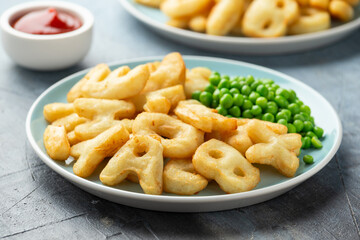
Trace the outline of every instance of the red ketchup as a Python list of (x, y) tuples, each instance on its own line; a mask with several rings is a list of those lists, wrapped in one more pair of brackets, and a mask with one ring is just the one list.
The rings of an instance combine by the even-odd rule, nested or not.
[(69, 32), (78, 29), (82, 25), (81, 20), (70, 14), (65, 12), (59, 11), (53, 8), (50, 8), (45, 10), (39, 10), (28, 13), (21, 17), (12, 24), (13, 28), (22, 32), (33, 34), (47, 35), (54, 34), (59, 34)]

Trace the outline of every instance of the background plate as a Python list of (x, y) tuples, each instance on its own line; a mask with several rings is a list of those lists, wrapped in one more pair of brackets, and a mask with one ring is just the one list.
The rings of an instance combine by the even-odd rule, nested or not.
[(136, 18), (147, 25), (160, 34), (171, 39), (193, 47), (224, 53), (239, 54), (253, 54), (257, 55), (274, 54), (278, 54), (294, 52), (298, 52), (311, 49), (330, 44), (346, 36), (355, 30), (360, 26), (360, 6), (356, 6), (354, 20), (347, 23), (334, 25), (331, 29), (315, 33), (293, 36), (287, 36), (279, 38), (263, 39), (240, 37), (218, 36), (213, 36), (172, 27), (165, 24), (168, 18), (158, 9), (148, 7), (135, 3), (134, 0), (119, 0), (123, 7)]
[[(323, 141), (323, 148), (319, 150), (303, 150), (300, 159), (305, 154), (310, 154), (315, 158), (315, 163), (311, 165), (306, 165), (300, 160), (300, 166), (294, 178), (286, 178), (270, 167), (264, 166), (258, 166), (261, 171), (261, 181), (253, 191), (234, 194), (224, 194), (215, 183), (211, 183), (205, 190), (194, 196), (180, 196), (169, 194), (158, 196), (144, 194), (138, 184), (125, 181), (115, 187), (109, 187), (101, 184), (98, 176), (105, 163), (103, 163), (93, 175), (86, 179), (80, 178), (72, 173), (72, 164), (68, 165), (63, 162), (53, 160), (49, 158), (43, 145), (43, 133), (47, 125), (46, 121), (43, 116), (43, 108), (46, 104), (56, 102), (66, 102), (66, 95), (70, 88), (87, 73), (89, 69), (76, 73), (56, 83), (39, 96), (30, 109), (26, 121), (26, 131), (29, 142), (39, 157), (53, 170), (84, 190), (102, 198), (125, 205), (147, 209), (163, 211), (186, 212), (215, 211), (247, 206), (273, 198), (291, 189), (315, 174), (327, 164), (338, 150), (342, 137), (342, 130), (341, 123), (337, 114), (331, 105), (318, 93), (310, 87), (295, 79), (279, 72), (255, 65), (242, 62), (215, 58), (192, 56), (184, 56), (185, 63), (188, 68), (203, 66), (231, 76), (238, 75), (246, 75), (250, 74), (260, 78), (271, 78), (282, 87), (296, 90), (298, 97), (306, 104), (310, 106), (317, 125), (321, 126), (325, 132), (325, 137)], [(110, 64), (111, 70), (122, 65), (127, 65), (132, 68), (138, 65), (151, 61), (160, 61), (163, 57), (152, 57), (126, 61)]]

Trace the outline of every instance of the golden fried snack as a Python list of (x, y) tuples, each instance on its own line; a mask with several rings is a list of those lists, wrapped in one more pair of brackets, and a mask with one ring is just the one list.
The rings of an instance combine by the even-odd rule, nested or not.
[(248, 149), (245, 154), (248, 161), (252, 163), (256, 163), (270, 165), (277, 169), (279, 172), (288, 177), (293, 177), (295, 174), (299, 166), (299, 159), (296, 157), (302, 145), (301, 139), (301, 135), (297, 134), (289, 134), (279, 135), (274, 133), (269, 129), (258, 121), (253, 119), (247, 126), (248, 133), (250, 138), (255, 144)]
[(212, 4), (212, 0), (164, 0), (162, 4), (160, 5), (160, 9), (168, 16), (172, 18), (176, 18), (187, 17), (192, 16), (202, 11), (207, 8)]
[(297, 0), (298, 4), (302, 7), (308, 7), (309, 5), (309, 0)]
[(308, 33), (315, 32), (327, 29), (330, 27), (331, 21), (329, 13), (325, 11), (320, 10), (313, 8), (303, 8), (299, 11), (301, 12), (301, 16), (291, 25), (289, 27), (288, 33), (291, 34), (303, 34)]
[(44, 117), (47, 121), (51, 123), (58, 119), (65, 117), (75, 112), (73, 105), (74, 104), (64, 103), (52, 103), (44, 106), (43, 113)]
[(331, 16), (340, 20), (344, 22), (349, 21), (353, 18), (354, 14), (354, 11), (350, 4), (344, 1), (338, 0), (332, 0), (329, 5), (329, 11)]
[(189, 17), (184, 17), (180, 18), (172, 18), (169, 20), (168, 20), (166, 24), (170, 26), (183, 29), (187, 29), (189, 25), (189, 19), (190, 21)]
[(74, 130), (69, 132), (68, 131), (67, 136), (68, 140), (71, 146), (72, 146), (82, 141), (81, 139), (76, 136)]
[(131, 70), (126, 66), (120, 67), (112, 72), (104, 79), (100, 81), (93, 81), (89, 80), (84, 83), (81, 88), (81, 92), (82, 96), (89, 98), (114, 99), (123, 99), (131, 97), (136, 95), (142, 91), (146, 83), (149, 78), (150, 74), (148, 66), (144, 65), (140, 65)]
[(67, 96), (67, 101), (71, 103), (72, 102), (76, 99), (79, 98), (84, 97), (84, 96), (81, 91), (82, 88), (85, 83), (89, 81), (94, 82), (99, 82), (105, 79), (111, 72), (110, 68), (105, 64), (98, 64), (93, 68), (78, 82), (74, 85), (68, 93)]
[(53, 124), (50, 125), (57, 126), (64, 126), (67, 133), (68, 132), (73, 131), (75, 127), (80, 124), (84, 123), (88, 121), (88, 119), (81, 117), (77, 114), (75, 113), (73, 113), (69, 115), (59, 119), (51, 123)]
[(123, 181), (131, 173), (137, 175), (141, 187), (146, 194), (161, 194), (163, 185), (162, 177), (163, 167), (163, 147), (159, 141), (149, 136), (134, 136), (123, 146), (120, 149), (109, 161), (105, 168), (101, 171), (100, 178), (101, 182), (107, 185), (116, 185)]
[(76, 112), (79, 116), (87, 118), (92, 120), (103, 119), (105, 118), (115, 120), (113, 119), (131, 118), (135, 115), (135, 107), (133, 103), (128, 101), (120, 100), (94, 99), (96, 98), (80, 98), (75, 100), (73, 104)]
[(354, 7), (358, 5), (360, 1), (360, 0), (343, 0), (345, 1), (350, 4), (350, 5)]
[(179, 101), (184, 100), (185, 100), (185, 96), (184, 89), (183, 85), (177, 85), (171, 87), (165, 88), (152, 92), (147, 93), (146, 96), (146, 103), (143, 107), (145, 111), (150, 112), (155, 112), (162, 113), (166, 114), (177, 105)]
[(211, 70), (207, 68), (201, 67), (197, 67), (186, 71), (186, 76), (185, 85), (184, 90), (185, 88), (185, 94), (187, 98), (191, 98), (191, 96), (194, 91), (199, 91), (197, 90), (203, 91), (205, 88), (209, 83), (209, 78), (211, 74)]
[(185, 70), (186, 72), (185, 64), (180, 53), (174, 52), (165, 56), (160, 64), (155, 71), (151, 73), (149, 78), (142, 92), (143, 93), (152, 91), (181, 84), (182, 86), (185, 81)]
[(163, 177), (164, 191), (170, 193), (181, 195), (193, 195), (197, 193), (206, 188), (208, 183), (207, 179), (202, 176), (196, 172), (191, 159), (172, 159), (167, 162), (164, 168)]
[(207, 15), (203, 14), (201, 14), (193, 17), (189, 20), (188, 25), (191, 30), (198, 32), (204, 32), (206, 31), (207, 19)]
[(159, 8), (161, 3), (164, 1), (162, 0), (135, 0), (136, 2), (150, 7)]
[(258, 121), (269, 129), (273, 132), (280, 135), (286, 134), (288, 130), (286, 126), (282, 124), (274, 123), (266, 121), (257, 120), (253, 119), (237, 119), (237, 122), (238, 126), (244, 125), (247, 124), (252, 121)]
[(187, 158), (191, 157), (194, 153), (197, 147), (203, 142), (204, 138), (204, 133), (194, 127), (172, 117), (161, 113), (149, 113), (145, 112), (138, 115), (135, 120), (133, 124), (133, 135), (157, 135), (161, 137), (161, 142), (164, 148), (164, 157), (177, 158)]
[(216, 4), (212, 9), (208, 17), (206, 28), (206, 34), (217, 35), (222, 36), (228, 34), (235, 25), (240, 18), (243, 10), (244, 0), (222, 0)]
[(286, 17), (283, 10), (277, 6), (277, 0), (254, 0), (250, 5), (244, 15), (243, 19), (242, 30), (245, 36), (254, 37), (263, 37), (267, 38), (278, 37), (285, 35), (287, 30), (287, 24)]
[(66, 131), (64, 127), (65, 126), (56, 126), (48, 125), (46, 129), (45, 130), (43, 137), (45, 149), (50, 157), (55, 160), (65, 160), (69, 157), (70, 153), (70, 145), (67, 139)]
[(214, 179), (219, 185), (221, 189), (227, 193), (237, 193), (252, 190), (260, 181), (260, 171), (249, 163), (236, 149), (225, 143), (215, 139), (211, 139), (203, 144), (197, 149), (193, 158), (193, 163), (196, 171), (208, 179)]
[(186, 100), (184, 101), (180, 101), (176, 108), (175, 107), (174, 112), (180, 120), (193, 126), (196, 128), (201, 130), (205, 132), (210, 132), (214, 130), (217, 131), (229, 131), (237, 129), (237, 122), (235, 118), (228, 118), (216, 113), (216, 110), (208, 108), (195, 100)]
[(253, 1), (251, 0), (244, 0), (242, 11), (238, 20), (234, 26), (231, 30), (230, 33), (234, 35), (242, 35), (242, 26), (243, 16), (246, 11), (251, 3)]
[(106, 157), (108, 157), (115, 153), (122, 145), (126, 143), (129, 138), (129, 133), (122, 124), (118, 124), (105, 131), (96, 137), (90, 140), (79, 143), (71, 148), (71, 155), (75, 157), (80, 155), (77, 160), (73, 167), (73, 171), (76, 175), (84, 178), (90, 176), (96, 168), (103, 160)]
[(296, 21), (300, 15), (300, 9), (298, 4), (296, 0), (276, 0), (277, 7), (283, 10), (287, 24), (290, 24)]
[(309, 3), (310, 7), (319, 8), (317, 9), (327, 10), (330, 2), (330, 0), (309, 0)]

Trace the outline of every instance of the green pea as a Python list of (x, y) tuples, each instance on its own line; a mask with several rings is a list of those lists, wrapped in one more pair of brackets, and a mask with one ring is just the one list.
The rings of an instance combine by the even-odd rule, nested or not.
[(273, 83), (272, 88), (275, 93), (277, 89), (281, 87), (280, 86), (276, 84), (274, 84)]
[(273, 101), (275, 98), (275, 92), (270, 90), (268, 93), (267, 98), (269, 101)]
[(222, 88), (221, 90), (220, 88), (219, 99), (224, 95), (226, 94), (230, 94), (230, 93), (229, 89), (225, 88)]
[(311, 147), (311, 138), (307, 136), (305, 137), (304, 137), (301, 139), (302, 143), (302, 147), (300, 148), (304, 149), (307, 149)]
[(263, 116), (263, 114), (260, 114), (253, 117), (256, 119), (257, 119), (261, 120)]
[(296, 103), (300, 106), (302, 106), (304, 103), (298, 99), (294, 101), (296, 102), (294, 103)]
[(235, 77), (231, 77), (230, 80), (232, 82), (234, 81), (238, 82), (239, 81), (239, 77), (237, 76), (233, 76)]
[(276, 120), (279, 121), (280, 119), (284, 119), (284, 120), (288, 121), (289, 119), (287, 114), (283, 112), (278, 112), (276, 115)]
[(274, 83), (275, 82), (271, 79), (262, 78), (260, 81), (264, 84), (270, 84), (270, 85)]
[(219, 101), (220, 97), (220, 90), (218, 89), (216, 89), (213, 94), (213, 100)]
[(294, 115), (300, 113), (300, 109), (299, 105), (295, 103), (292, 103), (288, 105), (288, 109), (291, 111), (292, 115)]
[(208, 107), (210, 107), (212, 102), (212, 94), (208, 92), (205, 92), (205, 91), (201, 93), (199, 99), (202, 104)]
[(218, 86), (221, 80), (220, 76), (218, 75), (214, 75), (214, 74), (210, 76), (209, 79), (210, 84), (212, 84), (214, 86)]
[(242, 108), (245, 110), (251, 109), (253, 105), (251, 101), (247, 99), (245, 99), (243, 103)]
[(266, 97), (268, 93), (269, 90), (262, 84), (261, 83), (258, 87), (257, 85), (256, 91), (262, 96)]
[(262, 112), (262, 111), (261, 107), (257, 105), (253, 105), (251, 109), (251, 113), (256, 116), (261, 114)]
[(238, 76), (239, 81), (245, 82), (246, 80), (247, 79), (243, 76)]
[(313, 128), (313, 124), (309, 121), (304, 121), (304, 126), (303, 131), (306, 132), (311, 131)]
[(218, 106), (216, 109), (218, 113), (224, 116), (226, 116), (228, 112), (227, 111), (226, 109), (221, 106)]
[(296, 133), (296, 128), (293, 124), (289, 123), (287, 124), (288, 132), (291, 133)]
[(217, 100), (213, 98), (211, 106), (211, 108), (217, 108), (219, 104), (218, 100)]
[(293, 123), (293, 124), (296, 128), (296, 132), (299, 132), (297, 133), (301, 132), (302, 128), (303, 130), (304, 125), (303, 121), (296, 119), (298, 120), (294, 120)]
[(255, 80), (253, 76), (252, 75), (248, 75), (246, 78), (246, 84), (251, 85)]
[(257, 86), (261, 84), (261, 82), (257, 80), (255, 80), (250, 86), (253, 91), (256, 90)]
[(272, 122), (274, 122), (275, 118), (273, 114), (269, 113), (265, 113), (262, 118), (262, 120)]
[(216, 89), (212, 84), (210, 84), (206, 86), (204, 90), (205, 91), (210, 93), (213, 94)]
[(314, 147), (318, 149), (321, 148), (322, 148), (322, 144), (320, 140), (315, 136), (311, 138), (311, 142)]
[(227, 118), (233, 118), (233, 116), (231, 115), (226, 115)]
[(282, 109), (281, 112), (285, 113), (287, 115), (288, 121), (291, 119), (291, 111), (287, 109)]
[(276, 95), (284, 97), (285, 99), (289, 99), (290, 95), (289, 91), (285, 90), (287, 89), (282, 88), (278, 88), (276, 91)]
[(234, 117), (240, 117), (241, 115), (241, 111), (239, 107), (238, 106), (234, 106), (229, 109), (229, 113)]
[(218, 85), (218, 88), (222, 89), (220, 88), (225, 88), (229, 89), (231, 84), (229, 80), (225, 79), (222, 79)]
[(240, 107), (242, 106), (244, 101), (244, 97), (240, 94), (235, 94), (233, 98), (234, 102), (234, 105)]
[(243, 111), (242, 116), (244, 118), (253, 118), (253, 116), (250, 109), (246, 109), (248, 110)]
[(233, 81), (232, 83), (231, 81), (230, 88), (234, 88), (238, 90), (239, 91), (240, 91), (243, 85), (236, 81)]
[(241, 93), (244, 95), (248, 96), (250, 94), (251, 90), (251, 89), (248, 85), (244, 85), (241, 89)]
[(314, 117), (310, 116), (309, 121), (312, 122), (313, 125), (315, 125)]
[(277, 123), (282, 124), (286, 126), (287, 126), (288, 123), (286, 119), (279, 119), (277, 122)]
[(310, 115), (311, 114), (311, 110), (309, 106), (305, 105), (301, 105), (303, 106), (300, 106), (300, 112), (306, 113), (306, 114)]
[(294, 116), (294, 120), (299, 120), (303, 122), (305, 121), (305, 118), (300, 114), (295, 114)]
[(319, 139), (320, 138), (323, 136), (324, 130), (321, 128), (317, 126), (316, 125), (313, 129), (313, 131)]
[(199, 91), (194, 91), (192, 94), (191, 98), (196, 100), (200, 101), (200, 94), (203, 92)]
[(297, 97), (295, 91), (291, 89), (289, 91), (289, 96), (288, 101), (292, 103), (294, 103)]
[(310, 131), (306, 132), (306, 135), (304, 136), (307, 136), (311, 138), (315, 136), (316, 136), (314, 132)]
[(236, 94), (240, 94), (240, 91), (236, 88), (232, 88), (231, 87), (230, 92), (233, 96)]
[(255, 104), (259, 106), (263, 109), (266, 109), (268, 101), (265, 97), (258, 97), (256, 100)]
[(268, 100), (267, 107), (275, 107), (277, 110), (278, 108), (277, 104), (273, 101), (269, 101)]
[(303, 160), (306, 164), (310, 164), (314, 163), (314, 160), (312, 156), (310, 155), (304, 155)]
[(219, 72), (215, 71), (214, 71), (210, 74), (212, 75), (216, 75), (220, 77), (221, 76)]
[(306, 121), (310, 121), (310, 117), (307, 113), (303, 112), (298, 113), (303, 116), (305, 120)]
[(223, 95), (220, 99), (220, 105), (226, 109), (230, 108), (233, 104), (233, 96), (232, 98), (231, 94), (227, 94)]
[(256, 101), (256, 99), (260, 97), (260, 94), (256, 92), (251, 92), (249, 96), (249, 99), (254, 105)]
[(227, 75), (222, 75), (221, 78), (223, 79), (230, 80), (230, 77)]
[(284, 97), (277, 95), (274, 100), (278, 106), (282, 108), (286, 108), (288, 106), (288, 102)]

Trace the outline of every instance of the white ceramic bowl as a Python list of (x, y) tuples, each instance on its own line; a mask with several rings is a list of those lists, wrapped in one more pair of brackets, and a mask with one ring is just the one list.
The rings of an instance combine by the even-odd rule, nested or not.
[[(29, 69), (46, 71), (63, 69), (72, 66), (84, 58), (90, 48), (92, 39), (92, 31), (94, 18), (90, 11), (83, 7), (73, 3), (57, 1), (44, 1), (42, 2), (29, 2), (20, 4), (10, 8), (3, 13), (0, 20), (2, 34), (2, 43), (6, 53), (18, 64)], [(69, 13), (79, 18), (82, 23), (81, 27), (73, 31), (65, 33), (50, 35), (39, 35), (26, 33), (16, 30), (10, 25), (14, 20), (31, 11), (36, 10), (45, 9), (49, 7), (52, 7)]]

